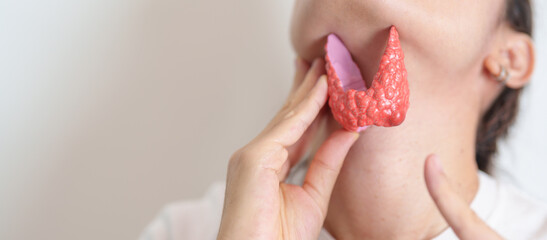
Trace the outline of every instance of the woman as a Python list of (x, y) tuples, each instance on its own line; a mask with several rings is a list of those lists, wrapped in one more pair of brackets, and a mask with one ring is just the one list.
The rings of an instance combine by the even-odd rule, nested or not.
[[(531, 38), (532, 20), (529, 0), (455, 0), (433, 1), (407, 0), (392, 1), (374, 0), (296, 0), (291, 32), (294, 49), (299, 57), (292, 91), (284, 106), (265, 129), (248, 144), (233, 154), (229, 165), (225, 196), (222, 187), (215, 187), (203, 201), (169, 206), (142, 236), (154, 239), (348, 239), (467, 239), (547, 239), (547, 207), (512, 188), (499, 183), (487, 175), (496, 149), (496, 140), (504, 136), (515, 118), (520, 90), (529, 81), (534, 65), (534, 50)], [(327, 85), (324, 75), (323, 47), (328, 33), (336, 33), (347, 46), (365, 79), (373, 79), (391, 25), (396, 26), (405, 52), (410, 90), (410, 107), (404, 123), (393, 128), (370, 127), (359, 134), (342, 130), (324, 106), (327, 99)], [(315, 153), (311, 161), (305, 161), (294, 167), (309, 152)], [(302, 181), (301, 186), (284, 183), (288, 174), (292, 183)], [(316, 150), (314, 140), (321, 146)]]

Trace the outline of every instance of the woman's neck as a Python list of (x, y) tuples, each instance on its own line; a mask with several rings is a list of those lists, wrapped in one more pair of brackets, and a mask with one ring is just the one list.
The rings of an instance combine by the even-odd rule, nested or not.
[[(396, 128), (387, 128), (371, 127), (366, 130), (348, 153), (331, 198), (325, 227), (336, 239), (429, 239), (441, 233), (447, 226), (428, 193), (424, 178), (424, 163), (428, 154), (436, 153), (442, 161), (446, 173), (455, 189), (470, 203), (478, 190), (478, 178), (475, 160), (475, 128), (468, 126), (476, 126), (476, 119), (469, 118), (457, 119), (443, 119), (444, 123), (435, 125), (427, 122), (435, 122), (447, 116), (440, 116), (435, 119), (419, 121), (408, 118), (404, 124)], [(333, 120), (329, 118), (326, 129), (337, 128)]]

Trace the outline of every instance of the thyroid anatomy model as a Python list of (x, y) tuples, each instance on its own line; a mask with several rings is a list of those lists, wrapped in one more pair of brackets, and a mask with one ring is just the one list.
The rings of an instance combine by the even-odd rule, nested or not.
[(404, 63), (404, 55), (396, 28), (392, 25), (386, 48), (380, 62), (379, 68), (368, 90), (357, 65), (353, 60), (348, 50), (340, 39), (335, 34), (330, 34), (325, 47), (326, 53), (326, 68), (328, 76), (328, 83), (329, 105), (336, 121), (349, 131), (359, 132), (371, 125), (387, 127), (398, 126), (404, 121), (409, 105), (409, 90), (407, 78), (407, 73)]

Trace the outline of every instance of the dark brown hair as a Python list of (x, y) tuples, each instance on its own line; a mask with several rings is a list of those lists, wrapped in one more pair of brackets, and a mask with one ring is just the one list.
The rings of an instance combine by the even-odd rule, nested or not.
[[(489, 172), (492, 164), (492, 157), (497, 153), (497, 140), (507, 136), (509, 127), (514, 123), (518, 111), (519, 99), (522, 89), (513, 89), (506, 87), (497, 98), (489, 109), (485, 113), (482, 117), (481, 122), (479, 123), (476, 142), (476, 162), (481, 171)], [(505, 13), (505, 21), (516, 31), (524, 33), (532, 36), (533, 24), (532, 12), (530, 0), (507, 0), (507, 7)]]

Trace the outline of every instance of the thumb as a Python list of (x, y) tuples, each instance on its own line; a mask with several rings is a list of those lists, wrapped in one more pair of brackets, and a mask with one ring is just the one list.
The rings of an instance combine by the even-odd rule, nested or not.
[(319, 206), (323, 214), (323, 218), (326, 214), (327, 208), (331, 193), (345, 158), (349, 150), (353, 144), (358, 138), (359, 134), (354, 132), (350, 132), (343, 130), (337, 130), (321, 145), (311, 163), (302, 187), (315, 201)]

